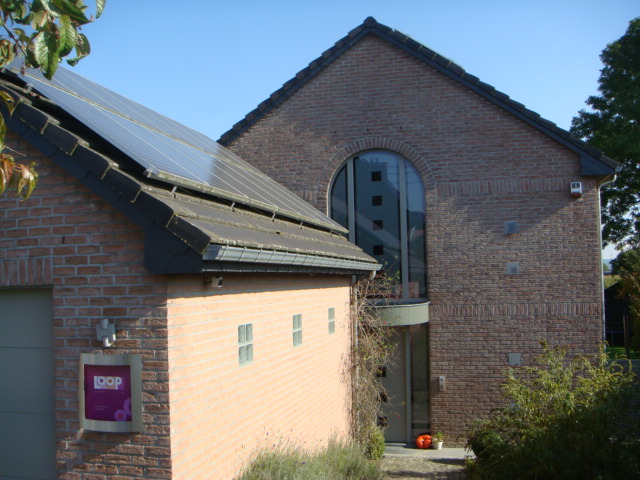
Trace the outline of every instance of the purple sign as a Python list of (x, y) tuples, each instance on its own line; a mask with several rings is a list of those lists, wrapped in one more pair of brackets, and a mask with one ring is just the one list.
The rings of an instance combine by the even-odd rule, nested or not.
[(131, 370), (129, 365), (92, 365), (84, 364), (85, 415), (85, 419), (107, 421), (132, 421), (131, 404)]

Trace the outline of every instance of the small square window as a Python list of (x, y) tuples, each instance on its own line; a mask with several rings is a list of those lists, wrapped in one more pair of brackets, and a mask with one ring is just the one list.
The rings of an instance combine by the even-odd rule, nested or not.
[(239, 325), (238, 328), (239, 360), (240, 365), (244, 365), (253, 361), (253, 341), (252, 324), (246, 324), (244, 325)]
[(520, 275), (520, 264), (517, 262), (508, 262), (506, 265), (506, 274), (509, 275)]
[(383, 199), (382, 195), (375, 195), (371, 197), (372, 199), (372, 206), (381, 206), (383, 203)]
[(383, 228), (383, 220), (373, 220), (372, 223), (372, 229), (375, 230), (382, 230)]
[(504, 233), (510, 235), (517, 234), (519, 231), (519, 222), (517, 221), (508, 221), (504, 222)]
[(384, 245), (373, 245), (373, 255), (376, 255), (380, 256), (384, 255)]
[(335, 332), (335, 309), (336, 308), (332, 307), (328, 309), (328, 330), (329, 334), (334, 334)]
[(293, 316), (293, 345), (294, 347), (302, 345), (302, 314), (297, 314)]
[(371, 174), (371, 181), (374, 182), (378, 182), (382, 181), (382, 171), (372, 171)]

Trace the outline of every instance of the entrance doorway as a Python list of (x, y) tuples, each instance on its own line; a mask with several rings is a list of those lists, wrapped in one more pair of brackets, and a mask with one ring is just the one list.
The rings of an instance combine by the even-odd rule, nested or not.
[(409, 330), (405, 327), (394, 328), (394, 334), (392, 338), (393, 354), (388, 365), (384, 369), (383, 373), (382, 384), (386, 391), (386, 400), (383, 405), (383, 414), (386, 420), (385, 441), (395, 443), (404, 443), (408, 441), (410, 409), (408, 389), (411, 385), (407, 376), (408, 370), (406, 337)]
[(394, 348), (392, 359), (384, 370), (382, 382), (387, 394), (387, 400), (383, 406), (383, 414), (386, 420), (385, 441), (392, 443), (412, 443), (418, 435), (428, 432), (429, 428), (428, 350), (428, 332), (427, 323), (388, 328), (394, 328), (394, 333), (391, 339)]

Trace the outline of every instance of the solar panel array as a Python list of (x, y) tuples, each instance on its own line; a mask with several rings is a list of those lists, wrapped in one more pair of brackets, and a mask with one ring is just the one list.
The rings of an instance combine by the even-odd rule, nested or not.
[(127, 155), (144, 168), (148, 176), (170, 184), (193, 189), (288, 217), (292, 219), (340, 231), (342, 227), (326, 217), (316, 209), (242, 159), (203, 134), (198, 132), (66, 69), (59, 68), (52, 81), (47, 80), (37, 71), (28, 71), (24, 74), (16, 72), (28, 84)]

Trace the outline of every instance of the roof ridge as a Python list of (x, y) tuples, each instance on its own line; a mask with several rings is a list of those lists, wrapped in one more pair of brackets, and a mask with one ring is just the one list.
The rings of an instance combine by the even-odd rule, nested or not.
[(243, 118), (219, 138), (218, 142), (226, 146), (267, 113), (278, 106), (366, 35), (373, 34), (393, 44), (444, 74), (474, 91), (560, 141), (583, 152), (588, 156), (612, 169), (618, 168), (618, 163), (574, 136), (551, 121), (543, 117), (489, 84), (482, 81), (476, 76), (469, 73), (462, 67), (451, 60), (401, 32), (378, 22), (374, 17), (369, 16), (364, 21), (310, 63)]

